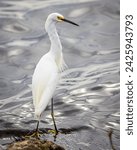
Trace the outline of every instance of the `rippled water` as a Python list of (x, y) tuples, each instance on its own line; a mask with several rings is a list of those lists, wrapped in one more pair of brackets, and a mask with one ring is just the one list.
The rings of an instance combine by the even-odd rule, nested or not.
[[(119, 47), (119, 0), (75, 0), (71, 1), (67, 0), (64, 1), (58, 0), (47, 1), (43, 0), (17, 0), (0, 0), (0, 132), (12, 129), (30, 129), (35, 128), (36, 124), (34, 119), (31, 90), (31, 79), (35, 66), (42, 55), (48, 51), (50, 44), (48, 37), (44, 30), (44, 23), (48, 14), (52, 12), (58, 12), (80, 25), (80, 27), (74, 27), (66, 23), (58, 24), (57, 26), (63, 47), (63, 51), (66, 62), (69, 67), (62, 75), (62, 79), (54, 95), (54, 104), (56, 121), (58, 128), (65, 128), (76, 129), (71, 134), (59, 135), (56, 142), (62, 145), (68, 150), (106, 150), (111, 149), (107, 131), (113, 130), (112, 139), (116, 150), (119, 149), (119, 70), (119, 58), (120, 54)], [(50, 105), (47, 109), (40, 125), (42, 128), (47, 127), (54, 128), (50, 114)], [(6, 144), (13, 140), (5, 134), (6, 135), (1, 134), (0, 145), (4, 148)], [(53, 136), (47, 135), (47, 138), (53, 140)]]

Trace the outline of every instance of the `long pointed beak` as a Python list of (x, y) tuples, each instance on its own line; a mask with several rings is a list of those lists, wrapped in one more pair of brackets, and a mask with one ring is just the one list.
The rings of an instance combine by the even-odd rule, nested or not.
[(78, 26), (79, 26), (79, 25), (71, 21), (64, 18), (61, 20), (71, 24)]

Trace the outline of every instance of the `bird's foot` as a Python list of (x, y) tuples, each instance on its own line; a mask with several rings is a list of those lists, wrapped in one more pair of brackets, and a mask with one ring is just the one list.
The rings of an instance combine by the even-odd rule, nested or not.
[(54, 134), (54, 141), (56, 141), (57, 136), (59, 133), (59, 131), (57, 130), (52, 129), (48, 130), (49, 135), (50, 134)]
[(57, 135), (59, 132), (58, 130), (50, 129), (49, 128), (48, 133), (55, 134)]
[(40, 137), (43, 133), (40, 131), (35, 131), (32, 133), (24, 136), (25, 139), (29, 139), (33, 138), (40, 139)]

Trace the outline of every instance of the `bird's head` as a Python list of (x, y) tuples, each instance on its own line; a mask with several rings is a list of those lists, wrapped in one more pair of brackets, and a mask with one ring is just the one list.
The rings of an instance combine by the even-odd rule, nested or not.
[(74, 25), (79, 26), (79, 25), (69, 20), (65, 19), (66, 18), (62, 15), (58, 13), (52, 13), (47, 17), (46, 24), (47, 25), (48, 25), (53, 22), (55, 23), (60, 22), (66, 22)]

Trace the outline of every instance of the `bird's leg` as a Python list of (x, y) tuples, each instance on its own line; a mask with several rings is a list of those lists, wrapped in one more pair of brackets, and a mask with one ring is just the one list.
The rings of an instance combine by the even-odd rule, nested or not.
[(38, 132), (39, 123), (39, 119), (37, 122), (36, 130), (34, 131)]
[(40, 121), (38, 119), (36, 129), (33, 135), (32, 136), (37, 138), (38, 140), (39, 138), (42, 133), (42, 132), (39, 131), (39, 125)]
[(57, 127), (55, 121), (54, 115), (53, 102), (53, 97), (51, 100), (51, 114), (54, 125), (55, 131), (55, 138), (58, 133)]
[(36, 128), (35, 132), (36, 138), (39, 138), (39, 129), (38, 131), (39, 123), (40, 121), (38, 119)]
[(38, 128), (39, 127), (39, 123), (40, 121), (38, 119), (37, 124), (35, 131), (31, 134), (26, 135), (24, 138), (34, 138), (39, 139), (40, 135), (40, 132)]

